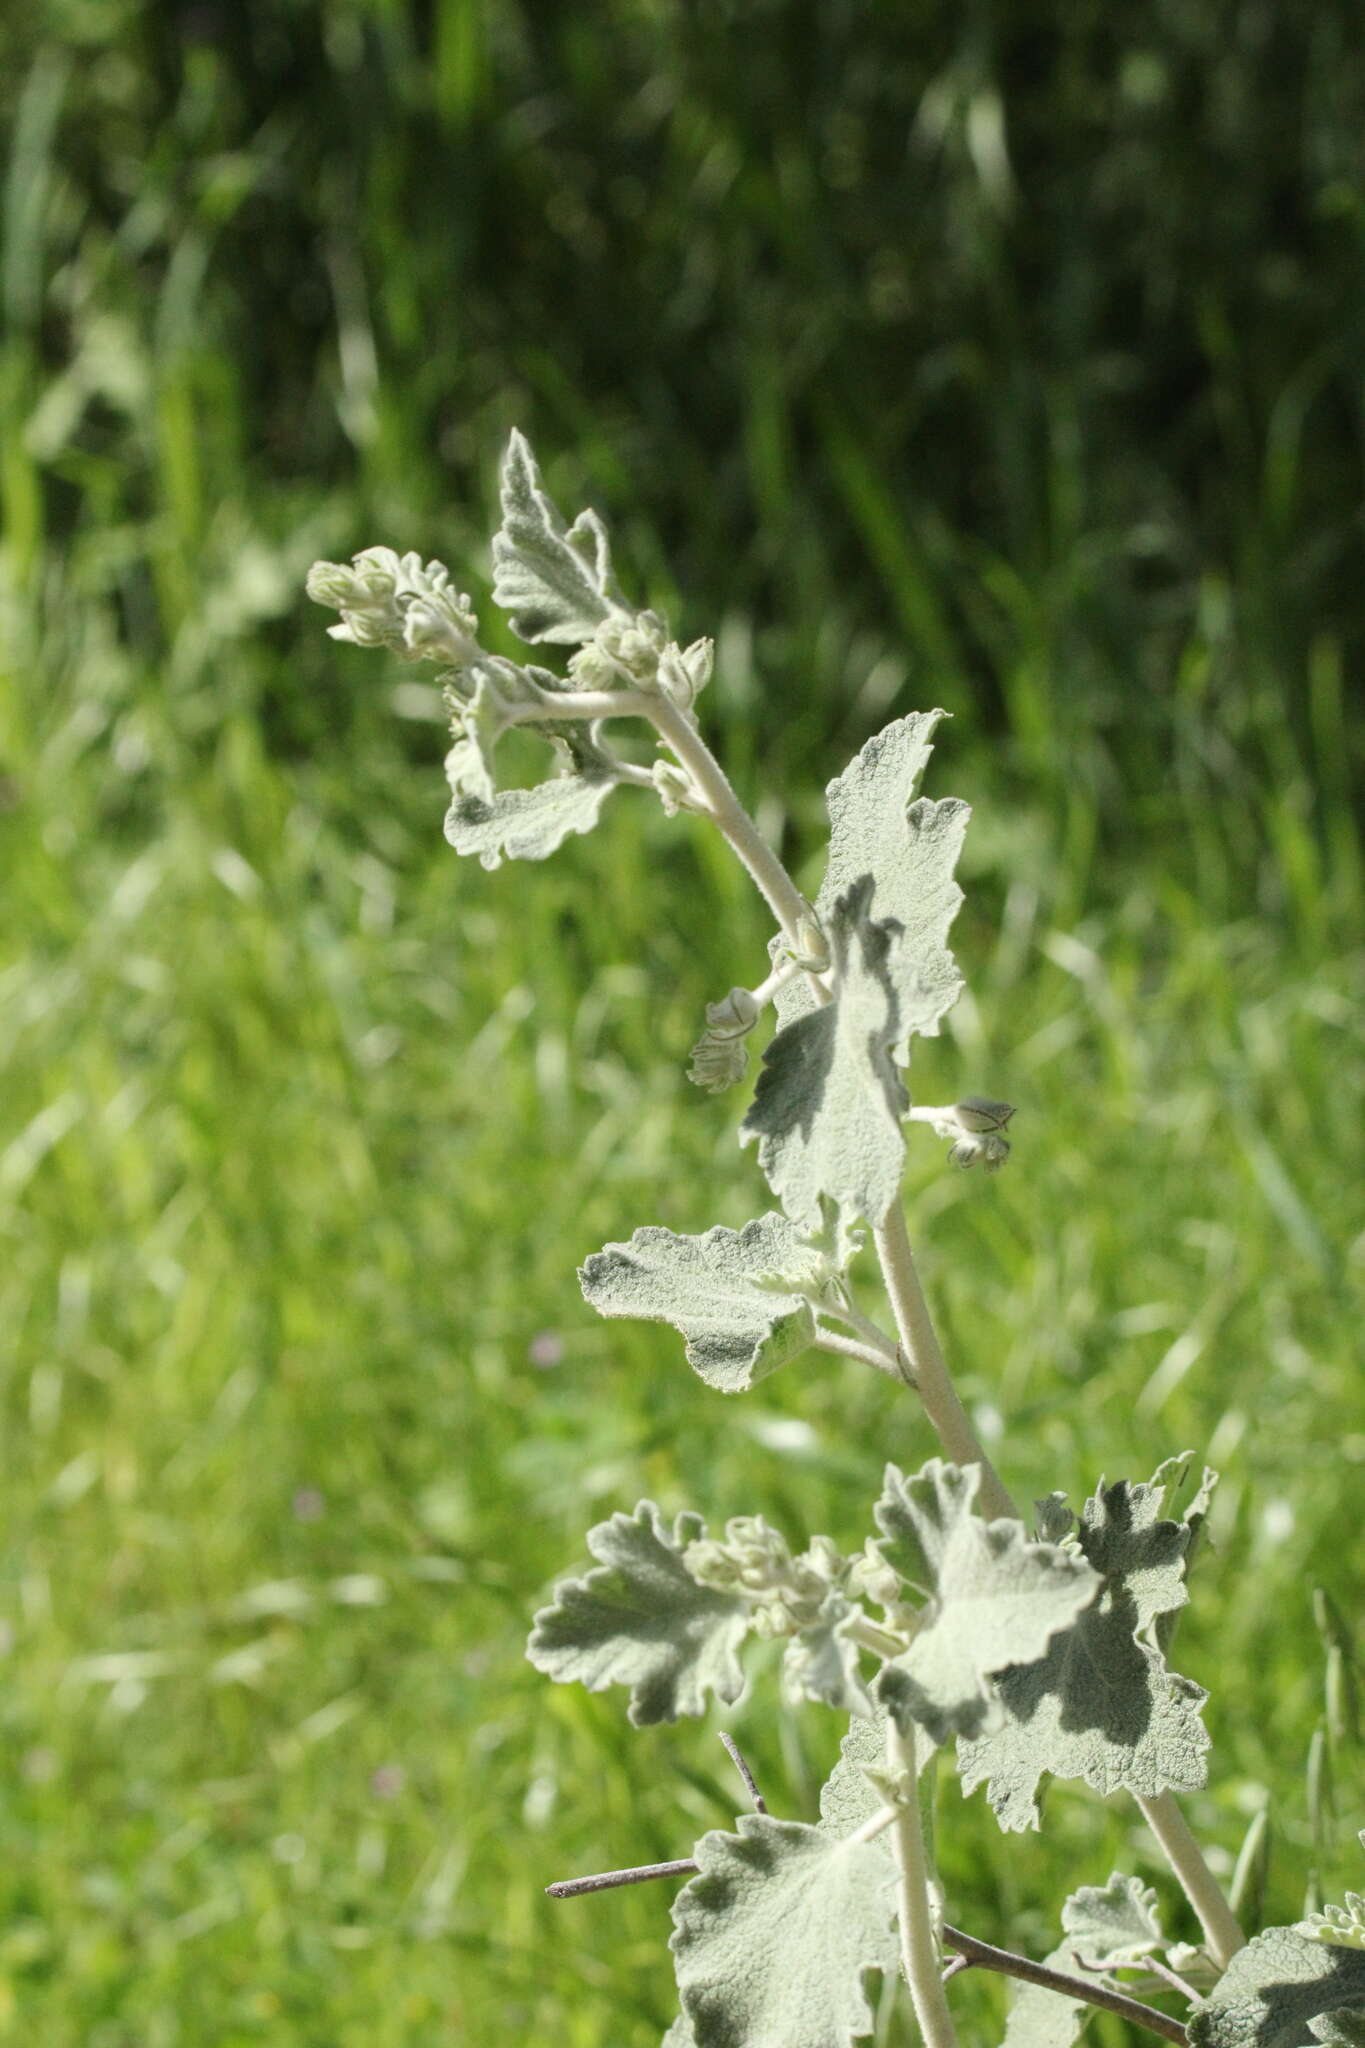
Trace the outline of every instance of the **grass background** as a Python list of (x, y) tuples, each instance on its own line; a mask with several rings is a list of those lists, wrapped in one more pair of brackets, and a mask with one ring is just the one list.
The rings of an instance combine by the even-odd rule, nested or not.
[[(628, 1732), (620, 1699), (547, 1686), (519, 1661), (526, 1619), (593, 1519), (641, 1495), (858, 1540), (881, 1463), (931, 1449), (911, 1405), (876, 1378), (822, 1357), (732, 1406), (692, 1380), (669, 1333), (590, 1320), (572, 1278), (579, 1257), (643, 1221), (740, 1223), (763, 1198), (726, 1101), (698, 1098), (681, 1076), (702, 1004), (761, 960), (764, 918), (711, 846), (623, 791), (596, 832), (539, 869), (460, 867), (440, 839), (442, 734), (408, 671), (328, 642), (299, 591), (308, 561), (382, 541), (447, 558), (483, 596), (495, 460), (510, 423), (527, 428), (561, 497), (608, 514), (629, 586), (720, 646), (708, 730), (798, 871), (819, 877), (821, 784), (888, 715), (938, 701), (950, 708), (930, 787), (976, 804), (956, 943), (972, 992), (916, 1069), (926, 1099), (983, 1089), (1019, 1103), (1015, 1163), (994, 1182), (943, 1173), (934, 1144), (912, 1155), (912, 1216), (947, 1350), (1019, 1496), (1146, 1471), (1188, 1445), (1226, 1474), (1179, 1661), (1212, 1690), (1213, 1784), (1186, 1806), (1225, 1871), (1259, 1802), (1274, 1800), (1269, 1918), (1296, 1915), (1308, 1882), (1359, 1887), (1360, 1749), (1334, 1755), (1336, 1830), (1303, 1774), (1324, 1691), (1310, 1588), (1361, 1612), (1361, 856), (1358, 842), (1365, 74), (1350, 0), (979, 6), (416, 0), (48, 0), (0, 26), (6, 168), (0, 272), (0, 1363), (4, 1384), (0, 1654), (0, 2039), (108, 2048), (539, 2041), (652, 2048), (674, 2010), (657, 1890), (550, 1908), (549, 1877), (681, 1852), (735, 1802), (710, 1725)], [(1120, 1866), (1162, 1881), (1131, 1810), (1056, 1787), (1042, 1838), (1009, 1838), (946, 1786), (940, 1835), (955, 1920), (1042, 1954), (1066, 1889)], [(839, 1730), (761, 1683), (730, 1721), (777, 1808), (808, 1816)], [(1000, 1988), (969, 1979), (953, 1992), (969, 2033), (999, 2034)]]

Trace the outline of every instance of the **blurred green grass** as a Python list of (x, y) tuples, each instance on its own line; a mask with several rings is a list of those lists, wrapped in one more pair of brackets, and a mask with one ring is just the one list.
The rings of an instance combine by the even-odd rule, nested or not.
[[(541, 869), (471, 870), (442, 845), (441, 735), (409, 673), (329, 643), (299, 597), (307, 561), (383, 539), (481, 570), (497, 448), (514, 417), (535, 434), (556, 487), (612, 517), (624, 573), (690, 633), (719, 631), (712, 733), (794, 863), (819, 874), (819, 786), (885, 716), (936, 700), (951, 709), (931, 783), (976, 803), (957, 942), (973, 993), (916, 1069), (926, 1098), (981, 1088), (1020, 1103), (1016, 1161), (990, 1184), (916, 1155), (912, 1209), (946, 1346), (1020, 1496), (1148, 1469), (1188, 1444), (1226, 1471), (1180, 1662), (1213, 1691), (1214, 1786), (1188, 1806), (1226, 1863), (1265, 1785), (1276, 1797), (1271, 1914), (1294, 1915), (1314, 1856), (1302, 1771), (1323, 1688), (1310, 1587), (1360, 1614), (1361, 928), (1356, 668), (1360, 649), (1357, 64), (1334, 6), (1295, 36), (1239, 6), (1217, 25), (1189, 6), (1153, 7), (1121, 46), (1096, 10), (1003, 9), (951, 31), (933, 10), (546, 9), (337, 5), (228, 11), (73, 0), (4, 27), (10, 142), (0, 286), (0, 790), (4, 1477), (0, 2037), (106, 2048), (536, 2039), (649, 2048), (671, 2016), (664, 1899), (640, 1892), (550, 1909), (540, 1885), (579, 1868), (678, 1854), (734, 1805), (710, 1726), (628, 1732), (619, 1700), (548, 1687), (519, 1661), (527, 1617), (591, 1520), (641, 1495), (857, 1540), (882, 1461), (931, 1448), (910, 1406), (882, 1383), (821, 1358), (730, 1405), (692, 1380), (669, 1333), (590, 1321), (571, 1267), (641, 1221), (739, 1223), (763, 1196), (727, 1106), (681, 1079), (700, 1006), (760, 960), (765, 923), (716, 850), (623, 791), (595, 834)], [(1002, 1841), (976, 1800), (941, 1830), (955, 1918), (1040, 1953), (1075, 1875), (1155, 1869), (1130, 1813), (1056, 1789), (1042, 1840)], [(807, 1813), (839, 1731), (765, 1686), (730, 1721), (776, 1805)], [(1322, 1883), (1350, 1884), (1365, 1787), (1351, 1755), (1337, 1758), (1341, 1831)], [(966, 1984), (966, 2024), (998, 2032), (998, 1990)]]

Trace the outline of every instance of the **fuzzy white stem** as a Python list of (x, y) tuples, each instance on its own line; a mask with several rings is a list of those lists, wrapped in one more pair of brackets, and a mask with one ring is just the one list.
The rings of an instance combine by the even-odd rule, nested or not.
[(887, 1722), (887, 1762), (892, 1771), (902, 1775), (907, 1789), (903, 1803), (898, 1807), (892, 1836), (898, 1875), (898, 1906), (902, 1961), (925, 2048), (956, 2048), (957, 2037), (943, 1990), (929, 1891), (929, 1874), (920, 1815), (914, 1743), (901, 1735), (893, 1719)]
[(1018, 1512), (974, 1431), (949, 1374), (918, 1277), (901, 1207), (897, 1200), (875, 1233), (876, 1247), (901, 1344), (927, 1414), (948, 1457), (959, 1465), (976, 1464), (982, 1469), (981, 1508), (988, 1518), (1015, 1517)]
[(834, 1354), (850, 1357), (869, 1365), (893, 1378), (900, 1376), (894, 1355), (822, 1326), (817, 1326), (815, 1348)]
[(656, 698), (641, 692), (609, 691), (547, 692), (541, 700), (527, 703), (507, 703), (500, 714), (508, 724), (537, 723), (591, 722), (614, 718), (635, 716), (653, 719)]
[(1137, 1796), (1138, 1806), (1181, 1885), (1203, 1928), (1212, 1956), (1222, 1969), (1247, 1940), (1173, 1795), (1166, 1790), (1152, 1798)]
[(796, 888), (777, 855), (768, 846), (740, 802), (725, 773), (699, 733), (695, 721), (664, 696), (643, 699), (645, 712), (682, 767), (688, 772), (711, 817), (746, 868), (774, 914), (786, 938), (795, 943), (799, 922), (810, 914), (809, 904)]

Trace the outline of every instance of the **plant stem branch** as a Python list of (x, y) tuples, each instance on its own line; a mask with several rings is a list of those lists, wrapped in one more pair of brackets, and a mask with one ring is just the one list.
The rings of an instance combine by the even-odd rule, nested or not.
[(767, 1814), (768, 1809), (746, 1760), (730, 1735), (722, 1730), (719, 1737), (751, 1799), (754, 1811), (762, 1815)]
[(920, 1814), (914, 1741), (902, 1736), (893, 1719), (887, 1719), (887, 1757), (890, 1768), (904, 1778), (906, 1790), (891, 1830), (899, 1881), (898, 1904), (902, 1961), (925, 2048), (956, 2048), (957, 2037), (943, 1989), (929, 1893), (929, 1873)]
[(1182, 2044), (1187, 2040), (1186, 2029), (1179, 2021), (1157, 2009), (1107, 1987), (1032, 1962), (1009, 1951), (999, 1949), (946, 1924), (942, 1928), (943, 1939), (972, 1965), (1008, 1975), (1115, 2013), (1163, 2037)]
[(989, 1518), (1017, 1517), (1017, 1510), (974, 1431), (949, 1374), (916, 1269), (901, 1206), (897, 1200), (873, 1235), (900, 1339), (917, 1390), (945, 1452), (956, 1464), (977, 1464), (982, 1471), (981, 1508)]
[(900, 1377), (894, 1355), (822, 1327), (816, 1327), (815, 1348), (857, 1359), (894, 1378)]
[(1165, 1791), (1153, 1797), (1137, 1796), (1137, 1804), (1198, 1917), (1214, 1959), (1223, 1969), (1247, 1940), (1206, 1860), (1198, 1843), (1171, 1792)]
[(770, 907), (787, 939), (795, 942), (799, 923), (810, 914), (810, 908), (742, 805), (727, 776), (699, 732), (694, 719), (661, 694), (642, 700), (646, 714), (708, 805), (708, 813), (732, 847)]
[(699, 1867), (695, 1860), (688, 1858), (557, 1881), (545, 1887), (546, 1895), (556, 1898), (567, 1898), (658, 1879), (696, 1874)]
[(499, 714), (506, 724), (590, 722), (619, 717), (644, 717), (652, 720), (655, 697), (640, 692), (618, 691), (566, 691), (548, 692), (538, 701), (505, 703)]

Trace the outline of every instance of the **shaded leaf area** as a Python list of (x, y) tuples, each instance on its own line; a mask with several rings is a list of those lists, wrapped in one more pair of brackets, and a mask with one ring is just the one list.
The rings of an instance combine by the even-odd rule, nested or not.
[(710, 1833), (695, 1846), (699, 1871), (674, 1900), (672, 1946), (679, 1989), (696, 2048), (842, 2048), (871, 2032), (874, 2017), (865, 1988), (866, 1973), (898, 1968), (898, 1941), (894, 1921), (894, 1866), (876, 1845), (834, 1838), (825, 1829), (748, 1814), (738, 1821), (738, 1834)]
[(559, 1586), (552, 1603), (537, 1613), (526, 1653), (535, 1667), (560, 1682), (580, 1682), (591, 1692), (619, 1683), (631, 1687), (629, 1719), (638, 1726), (703, 1713), (708, 1691), (727, 1704), (738, 1697), (744, 1682), (736, 1651), (748, 1628), (743, 1600), (696, 1584), (683, 1566), (682, 1551), (706, 1534), (701, 1516), (680, 1514), (670, 1532), (657, 1506), (642, 1500), (632, 1517), (621, 1512), (589, 1531), (586, 1544), (598, 1567)]
[[(1115, 1873), (1104, 1887), (1082, 1887), (1066, 1901), (1062, 1911), (1063, 1942), (1042, 1960), (1047, 1967), (1076, 1974), (1078, 1955), (1086, 1963), (1114, 1967), (1137, 1961), (1162, 1945), (1163, 1938), (1156, 1916), (1156, 1895), (1138, 1880)], [(1070, 2048), (1095, 2010), (1091, 2005), (1032, 1984), (1020, 1984), (1010, 2006), (1003, 2048)], [(1095, 1982), (1113, 1983), (1104, 1970), (1096, 1970)]]
[(638, 1228), (627, 1243), (611, 1243), (587, 1259), (578, 1274), (585, 1299), (602, 1315), (666, 1321), (684, 1337), (687, 1361), (705, 1382), (727, 1393), (746, 1390), (807, 1348), (814, 1338), (814, 1314), (803, 1293), (783, 1290), (779, 1276), (798, 1273), (812, 1262), (796, 1224), (772, 1211), (735, 1231), (719, 1225), (699, 1236), (678, 1235), (661, 1226)]
[[(1004, 1671), (996, 1681), (1005, 1716), (1000, 1726), (959, 1744), (958, 1758), (965, 1793), (987, 1780), (989, 1800), (1003, 1829), (1015, 1830), (1038, 1826), (1037, 1789), (1044, 1774), (1081, 1779), (1101, 1794), (1122, 1788), (1144, 1796), (1203, 1785), (1209, 1739), (1200, 1719), (1205, 1691), (1169, 1669), (1153, 1638), (1155, 1623), (1185, 1603), (1184, 1563), (1194, 1531), (1191, 1522), (1160, 1519), (1170, 1467), (1163, 1467), (1152, 1483), (1119, 1482), (1101, 1487), (1085, 1505), (1074, 1537), (1081, 1553), (1104, 1581), (1095, 1599), (1040, 1660)], [(1049, 1507), (1049, 1527), (1061, 1527), (1055, 1500)]]
[(1324, 1946), (1288, 1927), (1276, 1927), (1259, 1934), (1233, 1957), (1218, 1985), (1193, 2015), (1187, 2031), (1193, 2048), (1304, 2048), (1311, 2042), (1350, 2044), (1355, 2048), (1365, 2039), (1365, 1952)]
[(542, 860), (554, 853), (569, 835), (586, 833), (596, 825), (603, 804), (616, 782), (605, 762), (593, 774), (564, 773), (529, 789), (495, 790), (489, 799), (468, 790), (456, 795), (445, 817), (445, 837), (459, 854), (476, 854), (484, 869), (497, 869), (505, 859)]
[(909, 1103), (890, 1054), (900, 1028), (900, 1007), (888, 967), (894, 932), (868, 915), (875, 882), (866, 874), (837, 901), (826, 928), (831, 950), (831, 1002), (781, 1029), (768, 1046), (753, 1101), (741, 1127), (741, 1142), (758, 1139), (760, 1167), (788, 1213), (799, 1219), (818, 1220), (823, 1196), (874, 1225), (880, 1223), (898, 1193), (904, 1155), (901, 1119)]
[[(934, 728), (946, 714), (937, 710), (902, 717), (871, 738), (826, 792), (831, 829), (828, 865), (814, 908), (823, 925), (835, 916), (837, 903), (865, 874), (874, 877), (870, 913), (897, 926), (889, 952), (889, 975), (900, 1007), (893, 1050), (897, 1063), (907, 1063), (912, 1035), (937, 1035), (940, 1020), (959, 995), (963, 980), (947, 944), (947, 933), (964, 897), (953, 876), (971, 810), (957, 799), (912, 801), (931, 753)], [(797, 977), (780, 991), (775, 1004), (779, 1023), (784, 1026), (815, 1009), (816, 999), (805, 977)]]
[(509, 612), (512, 629), (524, 641), (580, 644), (592, 638), (597, 625), (614, 611), (626, 613), (612, 573), (609, 540), (598, 514), (586, 509), (568, 527), (545, 489), (534, 456), (521, 432), (512, 431), (500, 475), (502, 522), (492, 541), (495, 603)]
[(1068, 1629), (1099, 1588), (1099, 1575), (1082, 1559), (1058, 1546), (1030, 1540), (1022, 1523), (1004, 1518), (987, 1522), (973, 1511), (982, 1476), (978, 1466), (959, 1467), (934, 1459), (909, 1480), (894, 1466), (887, 1466), (884, 1491), (875, 1508), (881, 1555), (906, 1583), (930, 1596), (922, 1624), (904, 1655), (885, 1667), (877, 1682), (877, 1695), (903, 1728), (919, 1722), (936, 1742), (979, 1732), (997, 1712), (989, 1675), (1040, 1656), (1059, 1631)]

